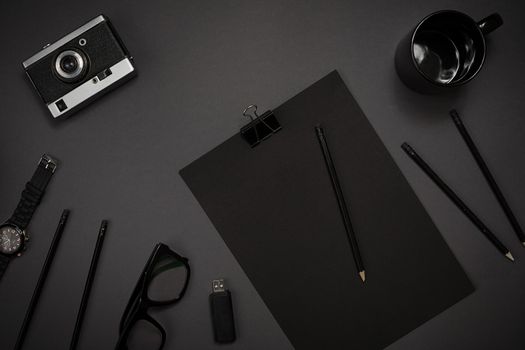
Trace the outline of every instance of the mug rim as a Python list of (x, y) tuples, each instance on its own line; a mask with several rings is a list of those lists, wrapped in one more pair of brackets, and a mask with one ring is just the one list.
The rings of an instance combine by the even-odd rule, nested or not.
[[(485, 37), (481, 30), (474, 19), (468, 15), (460, 11), (456, 10), (440, 10), (429, 14), (422, 19), (416, 26), (413, 31), (411, 36), (410, 47), (410, 55), (414, 66), (419, 74), (427, 81), (436, 86), (441, 87), (456, 87), (465, 84), (473, 79), (479, 72), (483, 66), (485, 61), (486, 53), (486, 42)], [(477, 68), (473, 74), (468, 78), (460, 81), (447, 84), (437, 82), (433, 80), (428, 77), (421, 71), (419, 66), (416, 61), (413, 48), (416, 34), (421, 26), (431, 18), (439, 14), (443, 14), (444, 13), (452, 13), (460, 15), (465, 18), (470, 22), (471, 22), (478, 32), (482, 39), (483, 49), (483, 55), (479, 64)]]

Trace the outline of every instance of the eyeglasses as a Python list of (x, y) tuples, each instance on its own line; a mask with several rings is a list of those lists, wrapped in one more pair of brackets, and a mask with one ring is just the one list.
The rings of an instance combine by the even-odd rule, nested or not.
[(185, 293), (190, 276), (190, 269), (187, 258), (181, 256), (174, 252), (166, 244), (158, 243), (153, 250), (132, 294), (121, 319), (119, 330), (120, 336), (115, 350), (125, 350), (162, 349), (166, 339), (166, 332), (160, 323), (151, 317), (147, 311), (152, 307), (158, 307), (171, 305), (180, 301)]

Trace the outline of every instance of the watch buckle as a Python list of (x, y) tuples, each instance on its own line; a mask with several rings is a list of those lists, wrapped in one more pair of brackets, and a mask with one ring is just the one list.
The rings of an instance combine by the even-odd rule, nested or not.
[(49, 169), (54, 173), (56, 169), (58, 164), (56, 160), (55, 160), (50, 156), (46, 154), (43, 154), (39, 162), (39, 166), (40, 164), (42, 165), (46, 168), (44, 169)]

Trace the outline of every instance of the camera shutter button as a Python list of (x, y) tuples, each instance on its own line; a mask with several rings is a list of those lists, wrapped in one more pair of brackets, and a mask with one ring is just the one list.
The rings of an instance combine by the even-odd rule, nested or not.
[(48, 43), (44, 45), (42, 49), (45, 49), (51, 45), (52, 44)]

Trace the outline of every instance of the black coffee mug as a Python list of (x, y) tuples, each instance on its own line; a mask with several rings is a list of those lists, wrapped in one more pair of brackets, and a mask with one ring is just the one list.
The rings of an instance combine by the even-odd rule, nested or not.
[(396, 69), (402, 81), (409, 87), (421, 93), (440, 93), (462, 85), (472, 80), (479, 72), (484, 62), (486, 54), (486, 47), (485, 36), (503, 24), (503, 20), (499, 14), (495, 13), (478, 22), (467, 15), (453, 10), (443, 10), (431, 14), (422, 20), (398, 45), (395, 58)]

